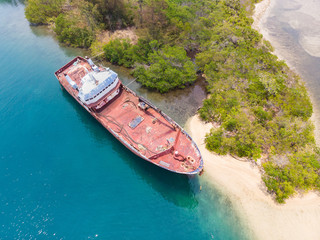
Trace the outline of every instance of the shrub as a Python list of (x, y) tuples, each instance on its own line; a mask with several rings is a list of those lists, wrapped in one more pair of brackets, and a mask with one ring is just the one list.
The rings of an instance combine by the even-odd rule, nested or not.
[(162, 49), (149, 54), (148, 59), (150, 65), (148, 66), (138, 65), (134, 72), (134, 75), (141, 84), (151, 89), (155, 89), (162, 93), (167, 92), (172, 89), (177, 88), (184, 88), (188, 84), (193, 83), (196, 79), (196, 70), (194, 65), (189, 58), (188, 58), (184, 49), (180, 47), (165, 47)]
[(112, 40), (107, 44), (105, 45), (103, 49), (104, 49), (105, 58), (113, 64), (122, 65), (126, 67), (132, 67), (134, 62), (134, 57), (133, 50), (132, 46), (128, 40), (123, 40), (115, 39), (117, 40)]
[(60, 14), (57, 18), (55, 24), (55, 32), (56, 32), (58, 36), (57, 36), (59, 41), (65, 43), (74, 47), (86, 47), (86, 48), (90, 47), (94, 39), (94, 33), (86, 28), (81, 28), (76, 26), (75, 22), (66, 17), (64, 14)]
[(25, 15), (28, 21), (35, 24), (45, 24), (49, 23), (49, 20), (56, 17), (61, 13), (63, 1), (61, 0), (28, 0), (26, 6), (25, 11)]
[(206, 137), (206, 145), (209, 150), (217, 152), (219, 154), (226, 154), (226, 152), (222, 151), (222, 141), (223, 137), (222, 136), (223, 132), (221, 129), (216, 131), (212, 130), (211, 129), (210, 134), (207, 134)]
[(263, 179), (269, 191), (275, 194), (277, 202), (283, 203), (285, 199), (294, 193), (296, 188), (308, 190), (318, 186), (320, 177), (319, 172), (320, 166), (318, 158), (320, 157), (311, 152), (305, 151), (289, 155), (290, 161), (288, 165), (282, 166), (278, 166), (272, 162), (268, 162), (263, 165), (265, 172)]

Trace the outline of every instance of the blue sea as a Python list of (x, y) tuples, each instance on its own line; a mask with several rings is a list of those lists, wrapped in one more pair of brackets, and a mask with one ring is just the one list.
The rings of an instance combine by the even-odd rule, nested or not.
[[(57, 42), (52, 33), (43, 27), (31, 27), (24, 16), (24, 5), (18, 2), (0, 0), (0, 183), (0, 239), (142, 239), (249, 239), (246, 225), (237, 214), (228, 198), (214, 188), (201, 177), (190, 178), (165, 171), (139, 159), (119, 143), (64, 91), (60, 87), (53, 74), (59, 68), (77, 55), (87, 54), (81, 50), (64, 47)], [(202, 100), (199, 95), (204, 94), (201, 85), (170, 95), (158, 95), (141, 88), (134, 82), (137, 91), (148, 97), (181, 124), (187, 119), (187, 115), (173, 114), (179, 110), (192, 115)], [(129, 74), (120, 71), (120, 76), (127, 82), (131, 81)], [(179, 104), (173, 104), (171, 99), (176, 99)]]

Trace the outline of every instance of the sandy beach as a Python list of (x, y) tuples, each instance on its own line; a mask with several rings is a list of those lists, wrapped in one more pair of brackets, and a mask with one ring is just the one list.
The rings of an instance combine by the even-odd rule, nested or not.
[[(261, 179), (261, 175), (258, 166), (249, 162), (240, 161), (230, 156), (222, 156), (209, 152), (205, 147), (204, 141), (205, 135), (209, 131), (212, 126), (201, 121), (197, 115), (187, 121), (186, 128), (193, 138), (199, 147), (204, 159), (205, 167), (205, 172), (202, 177), (204, 181), (208, 181), (228, 196), (241, 216), (248, 225), (251, 235), (256, 239), (288, 239), (292, 240), (297, 239), (320, 239), (320, 194), (316, 192), (310, 192), (301, 196), (296, 196), (290, 199), (283, 205), (277, 204), (267, 192), (264, 184)], [(253, 26), (263, 34), (266, 34), (261, 28), (260, 23), (267, 15), (270, 7), (274, 0), (265, 0), (256, 5), (254, 17), (255, 22)]]
[(266, 191), (258, 167), (248, 162), (240, 161), (230, 156), (222, 156), (209, 152), (205, 147), (204, 141), (205, 135), (210, 129), (212, 125), (203, 123), (197, 115), (188, 120), (186, 127), (198, 145), (204, 159), (205, 167), (205, 171), (202, 177), (206, 181), (208, 181), (228, 196), (241, 216), (247, 224), (252, 236), (256, 239), (298, 239), (320, 239), (320, 198), (319, 193), (309, 193), (304, 195), (289, 199), (285, 205), (277, 204)]

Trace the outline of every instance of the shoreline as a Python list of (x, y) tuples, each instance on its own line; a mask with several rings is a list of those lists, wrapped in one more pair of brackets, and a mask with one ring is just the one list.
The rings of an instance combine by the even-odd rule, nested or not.
[[(275, 4), (275, 0), (262, 0), (262, 1), (256, 4), (255, 7), (254, 13), (252, 17), (254, 21), (252, 25), (252, 29), (253, 28), (263, 35), (263, 39), (264, 39), (270, 42), (274, 48), (274, 50), (273, 54), (277, 56), (280, 60), (284, 60), (290, 69), (297, 73), (301, 75), (297, 70), (295, 66), (286, 59), (281, 53), (281, 47), (279, 43), (273, 40), (268, 31), (262, 27), (262, 25), (266, 19), (270, 14), (270, 10)], [(316, 105), (314, 100), (307, 86), (307, 90), (313, 106), (313, 113), (310, 119), (313, 123), (315, 127), (314, 133), (315, 137), (316, 144), (320, 147), (320, 124), (316, 124), (317, 122), (320, 123), (320, 113), (314, 106)]]
[(319, 227), (320, 217), (320, 197), (319, 193), (311, 192), (288, 199), (284, 205), (280, 205), (273, 200), (270, 194), (266, 192), (266, 188), (261, 178), (261, 174), (258, 167), (250, 162), (240, 161), (228, 155), (222, 156), (216, 154), (208, 151), (205, 147), (204, 139), (206, 134), (210, 129), (212, 125), (201, 121), (198, 115), (189, 119), (185, 127), (192, 137), (198, 146), (202, 154), (204, 161), (204, 173), (201, 177), (203, 181), (207, 181), (229, 198), (239, 215), (244, 221), (249, 231), (249, 235), (254, 239), (264, 240), (275, 239), (288, 239), (292, 240), (297, 239), (320, 239), (320, 231)]
[[(311, 192), (302, 195), (298, 194), (294, 197), (287, 200), (285, 204), (281, 205), (275, 202), (270, 194), (266, 192), (266, 188), (262, 180), (260, 171), (257, 165), (250, 162), (246, 162), (240, 161), (230, 156), (221, 156), (206, 150), (204, 140), (205, 134), (209, 132), (212, 125), (201, 121), (197, 114), (188, 120), (185, 127), (197, 144), (202, 154), (204, 161), (204, 167), (205, 171), (202, 177), (203, 181), (207, 181), (228, 196), (237, 211), (248, 227), (249, 234), (254, 239), (312, 239), (320, 239), (320, 230), (319, 226), (320, 218), (320, 194), (317, 192)], [(264, 0), (256, 5), (253, 17), (254, 21), (252, 27), (260, 32), (266, 40), (269, 40), (267, 31), (261, 27), (261, 23), (267, 18), (274, 3), (274, 0)], [(274, 53), (279, 59), (286, 60), (275, 49)], [(311, 119), (314, 123), (318, 114), (314, 113)], [(319, 139), (316, 129), (315, 132), (316, 142), (319, 143)], [(294, 66), (287, 65), (292, 69)]]

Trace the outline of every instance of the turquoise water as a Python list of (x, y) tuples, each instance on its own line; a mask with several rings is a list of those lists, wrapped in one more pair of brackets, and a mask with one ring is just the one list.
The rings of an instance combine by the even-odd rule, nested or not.
[(244, 225), (236, 215), (229, 200), (198, 177), (189, 179), (184, 176), (172, 174), (139, 159), (120, 144), (65, 92), (61, 90), (59, 84), (52, 73), (75, 56), (83, 52), (60, 46), (48, 31), (30, 26), (24, 18), (24, 6), (18, 3), (1, 0), (0, 5), (0, 127), (0, 239), (248, 239)]

